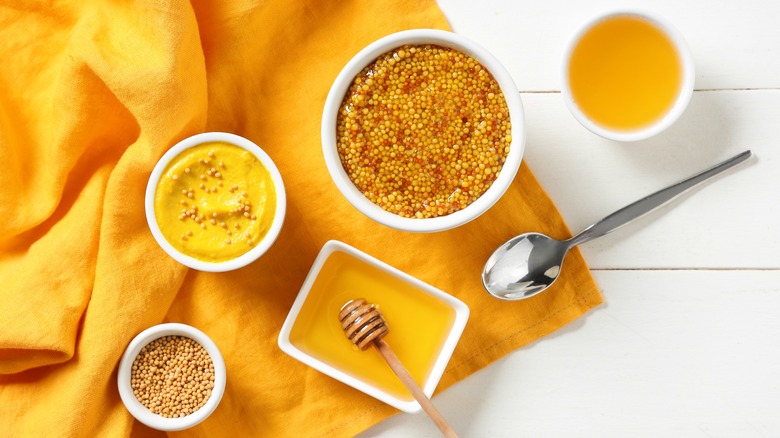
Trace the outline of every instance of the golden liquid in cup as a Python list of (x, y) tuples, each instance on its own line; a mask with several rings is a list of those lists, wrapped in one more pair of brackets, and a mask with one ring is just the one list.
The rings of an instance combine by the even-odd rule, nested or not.
[(682, 61), (669, 37), (652, 22), (635, 16), (619, 15), (603, 20), (587, 30), (573, 49), (568, 69), (569, 85), (574, 102), (591, 121), (607, 129), (630, 131), (643, 128), (658, 121), (671, 110), (681, 91), (683, 79)]

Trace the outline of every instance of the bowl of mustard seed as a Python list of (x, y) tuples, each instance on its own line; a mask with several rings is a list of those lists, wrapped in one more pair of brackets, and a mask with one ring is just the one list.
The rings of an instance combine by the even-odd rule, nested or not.
[(412, 232), (433, 232), (451, 229), (477, 218), (495, 204), (512, 183), (521, 164), (525, 143), (524, 113), (519, 93), (509, 73), (491, 53), (474, 42), (452, 32), (429, 29), (414, 29), (388, 35), (365, 47), (347, 63), (335, 80), (326, 99), (321, 126), (322, 147), (326, 166), (337, 188), (356, 209), (377, 222), (396, 229)]
[(179, 431), (195, 426), (207, 418), (216, 408), (220, 402), (226, 386), (226, 367), (220, 352), (215, 343), (203, 332), (188, 325), (177, 323), (166, 323), (153, 326), (140, 333), (131, 341), (120, 360), (117, 381), (120, 398), (132, 416), (149, 427), (164, 431)]

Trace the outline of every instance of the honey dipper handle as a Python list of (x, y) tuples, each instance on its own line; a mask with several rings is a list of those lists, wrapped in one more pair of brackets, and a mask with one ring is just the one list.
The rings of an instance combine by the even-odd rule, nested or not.
[(425, 394), (399, 360), (387, 343), (383, 339), (375, 340), (375, 345), (385, 360), (394, 372), (419, 403), (428, 416), (432, 419), (443, 435), (448, 438), (459, 438), (454, 431), (449, 425), (446, 420)]

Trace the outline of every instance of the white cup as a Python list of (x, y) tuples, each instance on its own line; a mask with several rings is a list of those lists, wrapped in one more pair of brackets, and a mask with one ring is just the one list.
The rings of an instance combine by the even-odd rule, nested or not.
[[(584, 126), (591, 131), (607, 139), (627, 142), (643, 140), (658, 134), (673, 124), (684, 111), (692, 95), (695, 79), (695, 69), (693, 57), (685, 41), (680, 33), (665, 21), (659, 18), (643, 12), (629, 11), (619, 11), (598, 16), (588, 21), (577, 30), (569, 40), (563, 52), (562, 69), (562, 95), (572, 115)], [(570, 64), (573, 53), (584, 36), (597, 25), (618, 17), (632, 17), (646, 21), (657, 29), (665, 36), (675, 49), (681, 68), (681, 85), (677, 95), (671, 106), (654, 121), (631, 129), (623, 129), (606, 126), (595, 121), (584, 112), (573, 95), (570, 83)]]

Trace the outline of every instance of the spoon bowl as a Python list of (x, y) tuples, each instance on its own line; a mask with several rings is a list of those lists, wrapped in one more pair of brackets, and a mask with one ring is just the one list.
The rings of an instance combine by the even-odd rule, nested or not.
[(532, 296), (542, 291), (551, 285), (557, 278), (565, 256), (570, 248), (567, 241), (561, 241), (539, 233), (532, 232), (519, 235), (506, 242), (493, 253), (487, 261), (483, 275), (483, 285), (495, 297), (506, 300), (516, 300)]
[(535, 296), (550, 287), (558, 277), (566, 254), (572, 247), (604, 235), (658, 208), (688, 190), (710, 178), (748, 159), (753, 154), (748, 150), (695, 175), (643, 198), (617, 211), (588, 227), (576, 236), (566, 240), (558, 240), (539, 233), (525, 233), (511, 239), (496, 249), (486, 262), (482, 275), (483, 286), (494, 297), (504, 300), (519, 300)]

